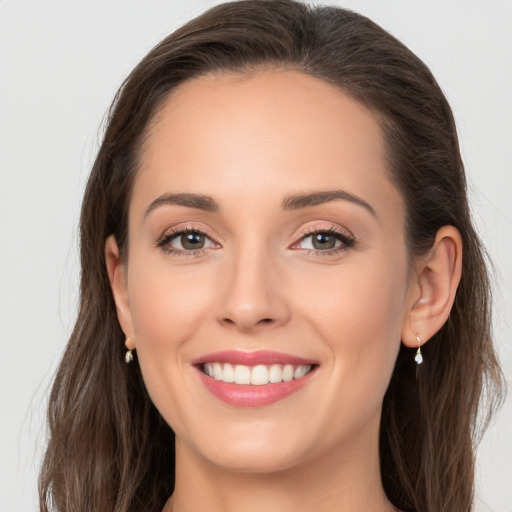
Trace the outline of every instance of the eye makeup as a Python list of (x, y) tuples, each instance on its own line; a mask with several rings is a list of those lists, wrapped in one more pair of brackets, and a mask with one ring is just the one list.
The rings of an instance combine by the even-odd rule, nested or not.
[[(218, 249), (220, 245), (212, 241), (206, 232), (196, 227), (188, 226), (184, 228), (180, 227), (166, 231), (157, 241), (156, 246), (162, 249), (166, 254), (176, 256), (197, 256), (203, 254), (205, 250), (212, 249)], [(187, 248), (187, 246), (195, 245), (195, 242), (202, 242), (202, 246), (195, 248)], [(174, 241), (178, 241), (182, 248), (171, 245)], [(209, 241), (210, 245), (205, 248), (206, 241)]]
[[(293, 250), (299, 250), (309, 256), (330, 256), (338, 254), (355, 246), (356, 242), (355, 238), (347, 233), (332, 226), (310, 226), (299, 233), (300, 238), (289, 247)], [(169, 255), (181, 257), (190, 257), (202, 255), (208, 250), (215, 250), (221, 247), (218, 243), (212, 240), (204, 230), (191, 226), (168, 229), (157, 241), (156, 246)], [(324, 245), (325, 248), (319, 248), (318, 245)], [(303, 244), (310, 247), (302, 247)], [(310, 238), (311, 242), (306, 243)]]
[[(355, 246), (356, 242), (354, 236), (333, 226), (328, 227), (320, 225), (313, 225), (301, 231), (299, 241), (290, 246), (291, 249), (305, 251), (305, 255), (318, 256), (330, 256), (338, 254), (347, 250)], [(320, 243), (327, 240), (328, 241), (334, 240), (335, 246), (323, 249), (314, 248), (315, 243)], [(304, 248), (299, 245), (309, 238), (311, 238), (311, 248)]]

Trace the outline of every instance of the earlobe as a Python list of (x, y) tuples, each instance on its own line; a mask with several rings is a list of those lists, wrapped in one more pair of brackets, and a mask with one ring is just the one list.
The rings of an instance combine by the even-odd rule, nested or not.
[(444, 324), (447, 320), (454, 302), (457, 288), (460, 281), (462, 268), (462, 240), (459, 232), (454, 226), (445, 226), (437, 232), (432, 249), (422, 258), (418, 260), (415, 271), (414, 292), (402, 333), (402, 341), (406, 346), (413, 347), (418, 345), (417, 339), (418, 335), (423, 343), (432, 337)]
[(118, 246), (114, 234), (107, 238), (105, 245), (105, 259), (110, 283), (116, 306), (117, 314), (120, 325), (127, 338), (134, 339), (131, 315), (129, 305), (127, 283), (126, 268), (122, 262), (120, 255)]

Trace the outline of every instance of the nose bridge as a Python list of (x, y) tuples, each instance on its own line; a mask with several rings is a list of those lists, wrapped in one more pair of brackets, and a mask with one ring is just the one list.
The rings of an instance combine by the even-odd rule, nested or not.
[(226, 273), (224, 302), (221, 307), (219, 320), (226, 325), (236, 326), (243, 331), (259, 330), (267, 326), (280, 325), (288, 320), (288, 310), (280, 285), (280, 279), (276, 255), (272, 253), (272, 249), (265, 240), (259, 239), (255, 236), (251, 236), (243, 241), (235, 248), (226, 264)]

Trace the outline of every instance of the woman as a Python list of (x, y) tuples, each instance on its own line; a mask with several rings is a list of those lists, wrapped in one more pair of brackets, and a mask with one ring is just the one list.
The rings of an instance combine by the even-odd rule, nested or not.
[(144, 58), (124, 83), (111, 110), (108, 127), (87, 186), (81, 217), (82, 279), (80, 313), (55, 382), (48, 408), (51, 434), (41, 477), (41, 509), (72, 510), (227, 510), (466, 511), (472, 508), (476, 417), (482, 388), (498, 397), (502, 380), (490, 337), (489, 287), (483, 251), (471, 224), (454, 121), (449, 106), (427, 67), (400, 43), (365, 17), (333, 7), (310, 8), (294, 1), (255, 1), (221, 4), (170, 35)]

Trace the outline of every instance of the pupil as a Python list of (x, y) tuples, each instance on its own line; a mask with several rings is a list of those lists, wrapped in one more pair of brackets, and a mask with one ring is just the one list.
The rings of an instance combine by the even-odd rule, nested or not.
[(335, 247), (335, 241), (336, 241), (334, 236), (322, 233), (319, 233), (314, 236), (313, 241), (313, 246), (317, 249), (330, 249)]
[(193, 249), (202, 248), (204, 244), (204, 235), (197, 233), (189, 233), (182, 235), (181, 240), (182, 246), (186, 249)]

